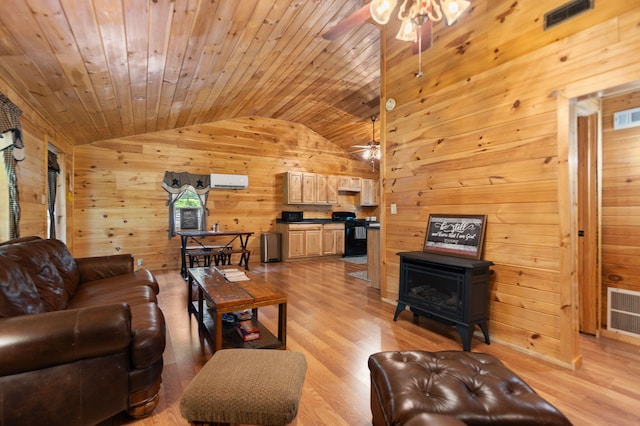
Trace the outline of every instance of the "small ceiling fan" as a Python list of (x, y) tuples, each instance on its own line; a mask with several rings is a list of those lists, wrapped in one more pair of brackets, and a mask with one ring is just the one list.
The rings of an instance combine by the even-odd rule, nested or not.
[(362, 157), (366, 160), (371, 162), (372, 167), (372, 171), (375, 171), (375, 161), (380, 160), (381, 156), (381, 151), (379, 143), (375, 141), (375, 123), (377, 119), (376, 115), (371, 117), (372, 125), (372, 140), (366, 145), (356, 145), (352, 148), (357, 148), (353, 153), (361, 152)]
[[(327, 40), (333, 41), (341, 37), (372, 18), (371, 11), (371, 1), (351, 14), (322, 34), (322, 37)], [(412, 52), (415, 54), (428, 49), (432, 46), (432, 20), (426, 20), (418, 29), (419, 33), (418, 40), (414, 42)]]

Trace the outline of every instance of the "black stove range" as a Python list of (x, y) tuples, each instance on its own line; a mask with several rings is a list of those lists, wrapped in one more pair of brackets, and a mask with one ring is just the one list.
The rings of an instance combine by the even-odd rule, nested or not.
[(343, 222), (345, 225), (345, 250), (344, 257), (351, 256), (361, 256), (367, 254), (367, 228), (369, 223), (366, 221), (361, 219), (357, 219), (355, 213), (351, 212), (332, 212), (332, 221), (339, 222)]

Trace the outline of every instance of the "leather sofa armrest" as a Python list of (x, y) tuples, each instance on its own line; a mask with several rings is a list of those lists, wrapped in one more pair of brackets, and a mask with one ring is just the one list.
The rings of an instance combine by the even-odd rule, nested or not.
[(110, 255), (90, 257), (80, 258), (75, 259), (80, 275), (80, 283), (102, 279), (134, 272), (133, 254), (119, 254), (117, 255)]
[(131, 339), (131, 316), (129, 304), (124, 303), (115, 304), (30, 315), (0, 318), (0, 375), (4, 376), (69, 363), (87, 358), (97, 357), (129, 350)]

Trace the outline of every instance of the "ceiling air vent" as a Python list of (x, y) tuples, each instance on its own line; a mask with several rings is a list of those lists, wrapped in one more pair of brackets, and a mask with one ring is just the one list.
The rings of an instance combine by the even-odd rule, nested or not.
[(640, 108), (636, 108), (627, 110), (614, 113), (614, 130), (624, 129), (634, 127), (640, 126)]
[(545, 30), (551, 27), (559, 24), (570, 18), (575, 16), (594, 7), (594, 0), (574, 0), (559, 7), (545, 14), (544, 18), (544, 28)]

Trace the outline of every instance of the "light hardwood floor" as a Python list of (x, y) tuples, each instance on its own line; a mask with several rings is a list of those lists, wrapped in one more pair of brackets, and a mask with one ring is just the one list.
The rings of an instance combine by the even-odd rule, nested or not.
[[(368, 356), (378, 351), (419, 349), (428, 351), (461, 350), (460, 339), (454, 329), (436, 324), (421, 318), (417, 324), (408, 310), (401, 314), (397, 322), (392, 321), (395, 305), (380, 300), (378, 291), (368, 287), (368, 282), (346, 275), (366, 269), (366, 265), (350, 264), (334, 258), (290, 263), (251, 263), (252, 272), (260, 274), (267, 280), (284, 288), (288, 294), (288, 349), (304, 353), (309, 363), (298, 415), (293, 425), (370, 426)], [(575, 425), (640, 425), (640, 351), (637, 346), (584, 336), (580, 339), (584, 364), (575, 372), (495, 343), (487, 346), (480, 337), (473, 338), (472, 351), (491, 353), (499, 358), (526, 381), (543, 397), (567, 415)], [(130, 424), (143, 425), (187, 425), (178, 410), (182, 391), (211, 355), (210, 342), (199, 335), (195, 321), (186, 311), (186, 285), (177, 271), (154, 272), (161, 286), (159, 301), (167, 321), (167, 344), (160, 402), (152, 416), (136, 422), (122, 415), (109, 420), (104, 425)], [(260, 309), (261, 320), (272, 330), (277, 330), (277, 310), (274, 306)]]

